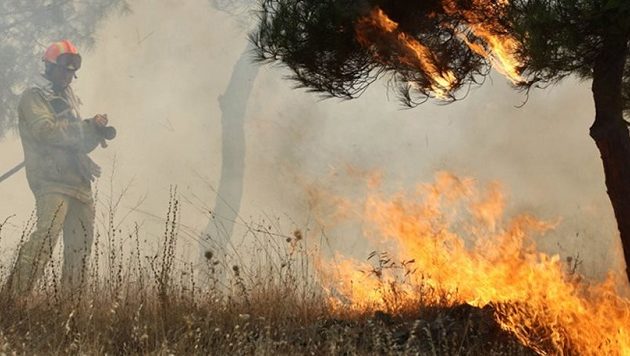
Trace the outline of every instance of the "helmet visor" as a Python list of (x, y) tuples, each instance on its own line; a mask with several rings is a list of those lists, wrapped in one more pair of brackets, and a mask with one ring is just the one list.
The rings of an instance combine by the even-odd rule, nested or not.
[(59, 55), (55, 64), (67, 70), (72, 71), (76, 71), (80, 69), (82, 60), (81, 56), (79, 54), (66, 53)]

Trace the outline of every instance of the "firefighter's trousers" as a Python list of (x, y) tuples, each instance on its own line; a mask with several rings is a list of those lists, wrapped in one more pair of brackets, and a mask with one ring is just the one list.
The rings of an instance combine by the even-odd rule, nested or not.
[(62, 288), (66, 292), (72, 292), (79, 288), (84, 279), (93, 241), (94, 207), (93, 202), (87, 203), (63, 194), (47, 194), (36, 198), (37, 223), (34, 231), (20, 249), (16, 263), (10, 278), (13, 293), (24, 294), (30, 292), (33, 286), (42, 275), (45, 267), (50, 259), (61, 232), (63, 232), (63, 263), (61, 281)]

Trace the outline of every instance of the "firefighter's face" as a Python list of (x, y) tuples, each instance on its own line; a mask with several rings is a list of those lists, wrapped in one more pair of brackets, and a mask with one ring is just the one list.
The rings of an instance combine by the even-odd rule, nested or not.
[(71, 83), (75, 75), (75, 71), (66, 68), (58, 65), (54, 65), (50, 73), (49, 77), (54, 87), (61, 89), (67, 88)]

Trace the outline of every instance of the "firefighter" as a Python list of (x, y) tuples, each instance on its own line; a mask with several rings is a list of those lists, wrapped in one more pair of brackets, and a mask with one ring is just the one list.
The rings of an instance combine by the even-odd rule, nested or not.
[(35, 197), (37, 220), (35, 230), (20, 248), (17, 260), (7, 284), (13, 292), (22, 295), (30, 292), (34, 284), (41, 276), (62, 231), (63, 233), (63, 249), (62, 286), (64, 291), (72, 291), (79, 287), (90, 254), (93, 241), (94, 207), (91, 184), (100, 174), (100, 167), (87, 155), (100, 144), (106, 148), (104, 138), (113, 139), (112, 128), (108, 126), (107, 114), (100, 114), (88, 119), (81, 119), (78, 109), (79, 103), (70, 86), (76, 72), (81, 66), (81, 57), (76, 48), (69, 40), (52, 43), (47, 49), (43, 59), (45, 66), (45, 84), (27, 89), (22, 95), (18, 106), (19, 132), (24, 152), (27, 181)]

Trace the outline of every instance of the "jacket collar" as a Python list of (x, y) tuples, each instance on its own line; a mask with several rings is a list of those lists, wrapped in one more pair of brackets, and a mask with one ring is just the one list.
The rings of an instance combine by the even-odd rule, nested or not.
[(47, 101), (51, 102), (50, 101), (55, 98), (61, 98), (68, 102), (68, 104), (72, 107), (72, 111), (75, 117), (79, 119), (81, 118), (80, 114), (78, 109), (81, 104), (80, 100), (74, 93), (71, 87), (69, 86), (62, 92), (57, 92), (53, 90), (52, 84), (43, 74), (34, 81), (33, 85), (39, 89), (42, 93)]

